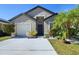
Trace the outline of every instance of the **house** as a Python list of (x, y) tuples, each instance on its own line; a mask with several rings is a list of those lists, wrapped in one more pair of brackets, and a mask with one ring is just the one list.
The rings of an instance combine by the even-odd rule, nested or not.
[(46, 9), (46, 8), (39, 6), (37, 6), (28, 11), (20, 14), (16, 16), (9, 20), (11, 24), (12, 22), (15, 26), (15, 32), (17, 36), (28, 36), (29, 32), (30, 31), (35, 30), (33, 31), (37, 31), (37, 35), (40, 36), (42, 36), (49, 33), (51, 26), (51, 22), (52, 22), (55, 15), (56, 15), (58, 14), (53, 12), (49, 10)]
[(7, 20), (0, 18), (0, 24), (5, 24), (9, 23)]

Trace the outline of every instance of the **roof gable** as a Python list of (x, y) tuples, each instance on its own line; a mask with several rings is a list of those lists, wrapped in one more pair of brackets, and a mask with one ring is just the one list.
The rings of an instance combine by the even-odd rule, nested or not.
[(33, 8), (26, 12), (24, 13), (27, 14), (32, 17), (35, 18), (38, 16), (44, 16), (44, 18), (47, 18), (52, 15), (57, 14), (45, 8), (40, 6), (37, 6)]
[(33, 8), (26, 12), (22, 13), (21, 13), (18, 15), (10, 19), (9, 21), (11, 21), (19, 17), (24, 14), (33, 19), (35, 20), (37, 20), (28, 14), (30, 12), (31, 12), (36, 9), (39, 8), (44, 10), (51, 14), (49, 17), (45, 18), (45, 20), (52, 16), (57, 15), (57, 13), (55, 13), (47, 9), (40, 6), (37, 6)]
[(52, 14), (53, 14), (55, 13), (45, 8), (40, 6), (37, 6), (31, 9), (24, 13), (26, 14), (38, 8), (40, 8)]

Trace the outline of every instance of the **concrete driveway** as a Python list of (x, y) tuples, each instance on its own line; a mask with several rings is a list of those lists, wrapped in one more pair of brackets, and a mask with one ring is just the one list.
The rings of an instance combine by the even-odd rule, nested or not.
[(48, 41), (47, 39), (41, 38), (32, 39), (24, 38), (14, 38), (0, 42), (0, 54), (3, 55), (56, 55), (57, 54), (51, 45)]

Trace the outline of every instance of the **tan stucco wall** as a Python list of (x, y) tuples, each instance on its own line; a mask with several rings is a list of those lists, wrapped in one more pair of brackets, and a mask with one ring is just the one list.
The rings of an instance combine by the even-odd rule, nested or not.
[(53, 16), (49, 18), (50, 19), (45, 20), (44, 25), (44, 34), (48, 34), (50, 30), (50, 23), (53, 22)]

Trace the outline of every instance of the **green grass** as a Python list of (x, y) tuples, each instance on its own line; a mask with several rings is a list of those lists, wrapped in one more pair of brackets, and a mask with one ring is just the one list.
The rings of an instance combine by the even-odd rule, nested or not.
[(79, 55), (79, 45), (77, 44), (66, 44), (62, 41), (64, 40), (49, 40), (49, 41), (51, 44), (55, 49), (59, 55)]
[(12, 38), (9, 36), (2, 36), (4, 37), (0, 37), (0, 41), (6, 40)]

